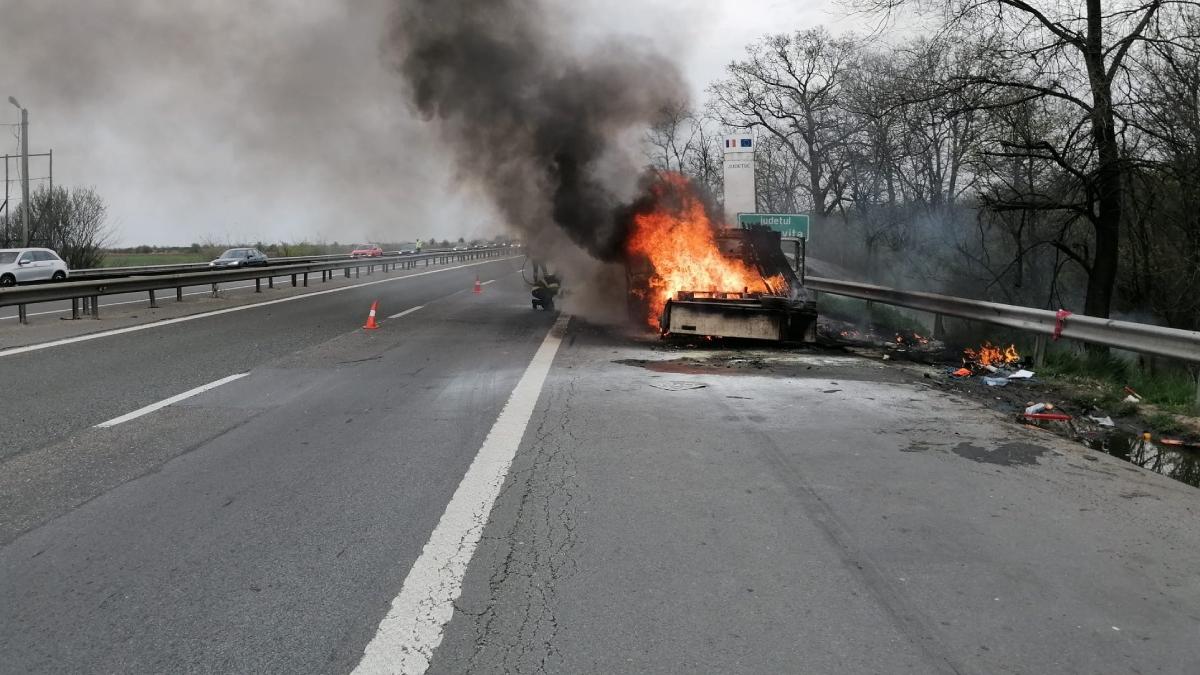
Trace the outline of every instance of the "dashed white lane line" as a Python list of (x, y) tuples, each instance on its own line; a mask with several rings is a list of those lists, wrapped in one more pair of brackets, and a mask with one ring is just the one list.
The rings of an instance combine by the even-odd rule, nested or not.
[(241, 373), (226, 377), (154, 403), (126, 414), (95, 425), (98, 428), (112, 427), (137, 418), (178, 402), (197, 395), (238, 379), (245, 377), (249, 373)]
[(425, 305), (420, 305), (408, 309), (393, 315), (387, 317), (387, 319), (394, 319), (399, 318), (419, 310), (423, 308)]
[[(99, 304), (100, 309), (101, 308), (141, 303), (147, 303), (146, 299), (142, 298), (137, 300), (123, 301)], [(68, 307), (62, 309), (28, 313), (30, 317), (65, 313), (71, 311)], [(199, 291), (184, 293), (185, 297), (194, 295), (211, 294), (211, 290)], [(221, 288), (222, 291), (251, 288), (254, 287), (250, 285)], [(0, 320), (14, 320), (19, 317), (16, 315), (0, 317)]]
[(490, 280), (484, 281), (481, 283), (481, 287), (482, 286), (488, 285), (493, 283), (497, 280), (496, 279), (492, 279)]
[(392, 673), (422, 675), (427, 669), (434, 651), (442, 641), (445, 627), (453, 617), (453, 603), (461, 594), (463, 578), (522, 439), (569, 320), (570, 316), (560, 315), (535, 354), (491, 429), (424, 548), (409, 572), (401, 589), (353, 672), (357, 675)]
[(499, 258), (425, 271), (406, 275), (319, 291), (267, 301), (169, 319), (123, 328), (99, 332), (37, 344), (0, 350), (0, 357), (10, 356), (30, 352), (102, 338), (145, 330), (236, 312), (242, 311), (334, 293), (385, 283), (399, 281), (432, 274), (513, 259), (513, 257)]

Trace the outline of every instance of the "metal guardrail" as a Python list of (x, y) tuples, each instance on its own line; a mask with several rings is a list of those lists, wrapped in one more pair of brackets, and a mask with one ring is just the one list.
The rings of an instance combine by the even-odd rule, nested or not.
[(219, 269), (208, 271), (154, 274), (87, 280), (69, 280), (65, 282), (41, 284), (0, 289), (0, 307), (17, 305), (19, 323), (28, 323), (26, 305), (46, 302), (71, 300), (73, 319), (80, 319), (80, 301), (93, 318), (99, 318), (99, 296), (147, 292), (150, 307), (157, 307), (156, 291), (175, 288), (177, 301), (183, 300), (183, 287), (211, 284), (215, 295), (221, 283), (255, 280), (255, 292), (261, 292), (263, 279), (267, 280), (268, 288), (272, 288), (277, 277), (290, 277), (292, 287), (301, 284), (307, 288), (310, 274), (320, 273), (322, 281), (331, 280), (335, 271), (343, 271), (345, 278), (350, 278), (352, 269), (357, 277), (365, 267), (368, 275), (377, 270), (413, 269), (422, 263), (426, 266), (500, 257), (512, 250), (502, 247), (482, 249), (376, 257), (345, 258), (333, 261)]
[[(90, 268), (70, 270), (69, 279), (74, 280), (113, 278), (149, 274), (165, 274), (192, 270), (197, 271), (214, 269), (206, 262), (114, 267)], [(348, 253), (304, 256), (285, 256), (268, 258), (267, 265), (275, 266), (305, 262), (315, 262), (331, 260), (350, 260), (355, 258)], [(421, 253), (411, 254), (402, 254), (398, 251), (384, 251), (384, 257), (390, 257), (403, 255), (407, 257), (439, 253), (459, 253), (505, 247), (489, 247), (485, 249), (468, 249), (464, 251), (455, 251), (451, 249), (424, 249)]]
[(1124, 321), (960, 298), (930, 293), (905, 291), (881, 286), (816, 277), (807, 277), (806, 287), (818, 291), (929, 312), (934, 314), (990, 323), (1035, 333), (1039, 336), (1040, 352), (1044, 350), (1044, 338), (1059, 337), (1141, 353), (1167, 357), (1200, 364), (1200, 332), (1177, 329)]

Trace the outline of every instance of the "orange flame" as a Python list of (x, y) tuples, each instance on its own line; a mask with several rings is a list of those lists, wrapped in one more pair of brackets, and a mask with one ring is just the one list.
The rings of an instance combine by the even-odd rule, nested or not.
[(715, 293), (757, 293), (786, 291), (786, 283), (781, 275), (765, 282), (759, 273), (742, 261), (724, 256), (719, 249), (715, 236), (717, 227), (709, 218), (686, 178), (680, 174), (665, 173), (661, 184), (653, 189), (659, 203), (653, 212), (635, 215), (625, 248), (631, 259), (644, 259), (652, 269), (647, 288), (633, 289), (634, 293), (645, 300), (648, 306), (647, 323), (661, 331), (660, 318), (667, 300), (675, 296), (678, 291), (691, 291)]
[(1020, 356), (1015, 346), (1010, 344), (1007, 348), (1002, 349), (986, 341), (978, 350), (968, 348), (964, 350), (964, 361), (973, 361), (982, 366), (995, 365), (1004, 365), (1019, 362)]

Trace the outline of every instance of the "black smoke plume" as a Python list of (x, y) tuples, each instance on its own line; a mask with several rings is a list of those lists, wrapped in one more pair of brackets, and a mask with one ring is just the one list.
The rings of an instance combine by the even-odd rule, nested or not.
[(667, 103), (686, 99), (686, 89), (676, 65), (644, 44), (613, 42), (581, 54), (570, 48), (552, 23), (553, 10), (537, 0), (399, 0), (385, 46), (421, 115), (437, 125), (440, 139), (452, 150), (462, 176), (483, 186), (512, 226), (532, 242), (553, 237), (547, 229), (556, 226), (593, 257), (609, 261), (620, 258), (624, 239), (623, 204), (636, 187), (640, 161), (626, 148), (637, 143), (641, 131)]

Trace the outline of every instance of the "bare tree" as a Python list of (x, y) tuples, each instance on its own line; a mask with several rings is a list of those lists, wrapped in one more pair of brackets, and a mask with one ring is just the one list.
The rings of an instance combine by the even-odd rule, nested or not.
[(107, 223), (107, 206), (93, 188), (87, 187), (68, 189), (60, 186), (51, 189), (44, 187), (31, 195), (31, 240), (54, 250), (74, 269), (98, 267), (103, 261), (103, 249), (110, 243), (111, 231)]
[(1125, 297), (1134, 298), (1172, 326), (1200, 330), (1200, 53), (1173, 38), (1178, 35), (1200, 36), (1200, 12), (1192, 11), (1180, 17), (1177, 25), (1154, 24), (1144, 48), (1132, 53), (1139, 66), (1139, 77), (1123, 83), (1128, 89), (1129, 106), (1125, 112), (1135, 130), (1126, 134), (1126, 153), (1140, 158), (1130, 169), (1128, 190), (1128, 235), (1123, 260), (1128, 266), (1128, 273), (1122, 275), (1119, 286)]
[(817, 216), (827, 216), (837, 208), (844, 196), (846, 163), (845, 148), (847, 140), (853, 132), (839, 100), (856, 48), (854, 39), (833, 37), (822, 28), (794, 33), (770, 36), (750, 46), (746, 60), (732, 63), (727, 68), (727, 77), (710, 85), (711, 108), (716, 118), (728, 129), (759, 130), (805, 171), (805, 187)]
[(652, 164), (660, 170), (683, 172), (689, 157), (692, 153), (700, 131), (700, 127), (692, 110), (685, 102), (673, 102), (661, 108), (655, 122), (646, 132), (644, 138)]
[(713, 129), (714, 121), (698, 114), (684, 103), (672, 103), (662, 108), (656, 121), (646, 132), (643, 139), (645, 144), (647, 157), (653, 167), (659, 170), (677, 172), (688, 176), (705, 189), (717, 201), (721, 200), (723, 183), (722, 166), (723, 155), (717, 135)]
[(1172, 0), (1106, 2), (1087, 0), (1081, 16), (1077, 3), (1051, 0), (1039, 4), (1022, 0), (859, 0), (860, 5), (885, 13), (907, 5), (939, 8), (950, 28), (984, 32), (995, 37), (992, 49), (982, 55), (973, 71), (954, 78), (960, 86), (987, 87), (988, 102), (978, 104), (977, 109), (996, 109), (1050, 97), (1076, 110), (1084, 135), (1072, 134), (1072, 141), (1085, 141), (1088, 151), (1082, 164), (1070, 162), (1056, 145), (1039, 138), (1028, 144), (1013, 143), (1005, 146), (1004, 154), (1054, 162), (1075, 179), (1078, 189), (1062, 200), (1048, 194), (1028, 195), (1028, 201), (1040, 208), (1051, 207), (1057, 199), (1062, 210), (1080, 216), (1092, 227), (1093, 249), (1087, 253), (1063, 248), (1064, 253), (1086, 271), (1088, 278), (1083, 311), (1106, 318), (1110, 313), (1117, 276), (1128, 167), (1122, 156), (1113, 83), (1126, 76), (1127, 58), (1132, 46), (1146, 40), (1148, 30), (1166, 9), (1192, 3)]

